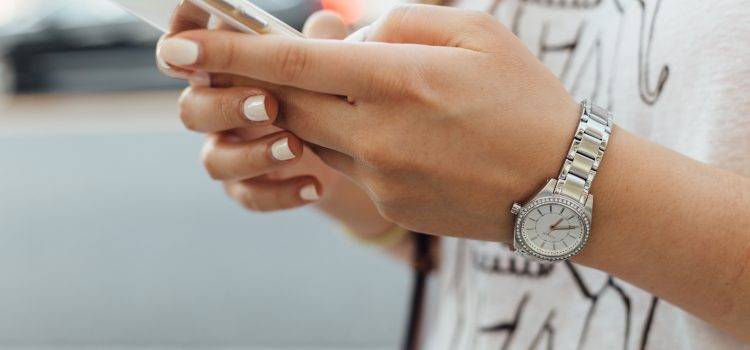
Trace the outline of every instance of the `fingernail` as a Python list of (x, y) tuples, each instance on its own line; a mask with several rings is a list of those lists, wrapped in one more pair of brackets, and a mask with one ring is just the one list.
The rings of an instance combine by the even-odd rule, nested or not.
[(172, 78), (179, 79), (186, 79), (184, 80), (190, 79), (190, 74), (176, 71), (168, 64), (157, 54), (156, 61), (157, 59), (157, 64), (161, 72), (167, 76)]
[(160, 68), (166, 71), (167, 71), (171, 72), (171, 68), (167, 62), (157, 53), (156, 59), (158, 67)]
[(163, 41), (158, 50), (158, 55), (166, 62), (170, 64), (182, 66), (191, 65), (197, 62), (199, 55), (199, 48), (198, 44), (192, 41), (179, 38), (171, 38)]
[(245, 100), (244, 105), (244, 113), (247, 119), (251, 121), (258, 122), (266, 121), (270, 119), (267, 112), (264, 95), (259, 95), (253, 96)]
[(317, 188), (314, 184), (311, 184), (306, 186), (301, 189), (299, 194), (300, 196), (303, 200), (312, 202), (313, 201), (317, 201), (321, 198), (320, 197), (318, 193)]
[(205, 72), (198, 72), (191, 75), (188, 80), (191, 85), (195, 87), (211, 87), (211, 78), (209, 73)]
[(280, 161), (287, 161), (295, 158), (296, 156), (291, 150), (289, 146), (289, 138), (284, 138), (277, 141), (273, 144), (271, 148), (273, 157)]

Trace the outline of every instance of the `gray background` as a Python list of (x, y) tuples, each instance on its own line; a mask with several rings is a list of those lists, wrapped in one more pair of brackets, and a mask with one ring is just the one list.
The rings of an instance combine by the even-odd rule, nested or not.
[[(127, 106), (138, 105), (138, 98), (116, 97), (123, 108), (96, 106), (100, 102), (80, 103), (53, 101), (39, 105), (32, 96), (28, 105), (1, 110), (0, 125), (0, 222), (0, 349), (15, 346), (95, 346), (260, 347), (341, 348), (372, 347), (394, 348), (401, 336), (408, 294), (409, 274), (406, 267), (357, 244), (340, 234), (332, 223), (308, 209), (270, 215), (257, 215), (245, 212), (225, 197), (220, 186), (209, 181), (196, 160), (202, 138), (179, 130), (172, 108), (172, 94), (162, 99), (170, 107), (158, 113), (168, 128), (118, 131), (128, 113)], [(91, 125), (84, 120), (75, 122), (55, 121), (55, 116), (96, 114), (89, 120), (112, 119), (114, 126), (79, 132), (75, 124)], [(27, 126), (24, 120), (47, 120), (39, 126)]]

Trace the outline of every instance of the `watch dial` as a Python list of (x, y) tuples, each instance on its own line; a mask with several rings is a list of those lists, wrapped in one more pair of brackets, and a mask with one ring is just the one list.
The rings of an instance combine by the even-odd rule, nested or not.
[(522, 219), (520, 236), (529, 249), (544, 256), (557, 257), (574, 253), (584, 241), (587, 230), (587, 221), (575, 210), (559, 203), (551, 203), (547, 202), (530, 208)]

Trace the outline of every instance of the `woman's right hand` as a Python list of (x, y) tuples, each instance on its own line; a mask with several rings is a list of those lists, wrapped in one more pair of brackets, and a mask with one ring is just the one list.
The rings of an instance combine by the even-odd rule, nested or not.
[[(180, 100), (181, 118), (188, 129), (209, 135), (201, 156), (210, 177), (222, 182), (228, 195), (249, 210), (265, 212), (292, 209), (313, 203), (320, 209), (362, 236), (375, 236), (392, 228), (393, 224), (381, 216), (367, 194), (359, 187), (325, 164), (293, 134), (273, 126), (279, 107), (271, 92), (261, 89), (262, 83), (235, 76), (213, 76), (213, 85), (225, 87), (220, 92), (205, 85), (210, 85), (205, 73), (177, 70), (159, 61), (160, 69), (170, 76), (188, 79), (193, 83), (183, 94)], [(329, 12), (319, 12), (310, 17), (305, 27), (305, 34), (313, 38), (344, 39), (348, 28), (338, 16)], [(183, 2), (176, 12), (169, 36), (207, 25), (208, 16), (189, 2)]]

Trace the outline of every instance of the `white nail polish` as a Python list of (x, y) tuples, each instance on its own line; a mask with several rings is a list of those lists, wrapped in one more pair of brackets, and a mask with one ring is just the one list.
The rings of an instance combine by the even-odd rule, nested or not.
[(290, 160), (295, 158), (296, 156), (291, 150), (289, 146), (289, 138), (285, 138), (277, 141), (273, 144), (271, 148), (272, 154), (274, 158), (280, 161), (285, 161)]
[(306, 186), (301, 189), (299, 194), (300, 196), (303, 200), (312, 202), (313, 201), (317, 201), (320, 199), (316, 186), (313, 184), (311, 184)]
[(171, 78), (187, 80), (190, 79), (190, 74), (176, 71), (160, 57), (158, 54), (156, 57), (158, 67), (161, 72), (165, 75)]
[(247, 119), (251, 121), (258, 122), (266, 121), (270, 119), (266, 108), (265, 99), (265, 95), (259, 95), (257, 96), (252, 96), (245, 100), (244, 105), (244, 113)]
[(197, 62), (200, 50), (198, 44), (189, 40), (177, 38), (171, 38), (163, 41), (159, 47), (158, 54), (164, 61), (170, 64), (181, 66), (191, 65)]

